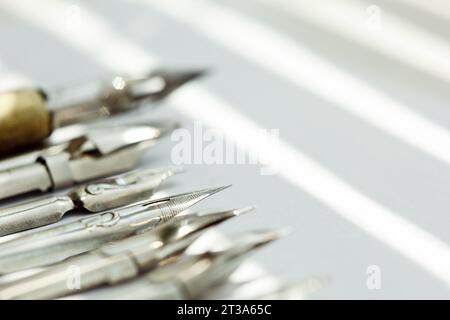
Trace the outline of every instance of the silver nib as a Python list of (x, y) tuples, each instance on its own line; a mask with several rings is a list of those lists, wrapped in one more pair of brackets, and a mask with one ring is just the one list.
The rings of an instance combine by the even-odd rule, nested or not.
[[(116, 124), (112, 126), (99, 126), (91, 127), (86, 134), (87, 139), (93, 143), (86, 146), (90, 148), (95, 147), (101, 154), (107, 154), (120, 149), (129, 145), (135, 144), (147, 141), (153, 141), (162, 137), (173, 131), (180, 126), (176, 123), (159, 124), (153, 123), (132, 123), (128, 124)], [(85, 151), (93, 152), (88, 149)]]
[(239, 239), (227, 248), (219, 250), (208, 250), (202, 253), (193, 255), (190, 254), (180, 258), (177, 262), (155, 270), (147, 276), (151, 284), (162, 283), (166, 281), (181, 282), (183, 285), (184, 299), (190, 299), (197, 298), (207, 290), (219, 283), (225, 281), (254, 250), (263, 246), (279, 238), (280, 236), (279, 232), (271, 230), (272, 231), (254, 231), (246, 233), (240, 236), (236, 235), (231, 238)]
[(183, 85), (191, 81), (204, 76), (208, 73), (206, 70), (180, 71), (157, 70), (159, 71), (152, 72), (148, 77), (130, 81), (130, 91), (135, 100), (140, 100), (149, 99), (153, 101), (156, 101), (164, 98)]
[[(226, 280), (253, 250), (271, 242), (280, 236), (278, 232), (274, 231), (257, 231), (245, 235), (233, 245), (226, 249), (212, 252), (207, 250), (201, 254), (195, 255), (184, 255), (175, 260), (173, 263), (162, 263), (158, 268), (151, 271), (139, 278), (121, 285), (115, 286), (104, 292), (96, 295), (95, 298), (100, 299), (192, 299), (199, 298), (208, 290)], [(168, 248), (172, 245), (176, 246), (179, 241), (161, 248)], [(190, 235), (195, 237), (197, 234)]]
[(97, 183), (91, 183), (77, 189), (69, 194), (72, 199), (81, 207), (91, 212), (98, 212), (130, 204), (138, 203), (142, 201), (148, 200), (163, 181), (176, 174), (183, 172), (182, 167), (169, 167), (157, 169), (141, 169), (109, 179), (102, 180)]
[[(154, 102), (163, 99), (184, 84), (202, 76), (206, 72), (200, 71), (167, 71), (161, 70), (149, 73), (148, 75), (134, 77), (117, 75), (105, 83), (97, 83), (93, 89), (90, 85), (86, 88), (80, 87), (67, 88), (59, 93), (59, 98), (53, 101), (52, 120), (52, 128), (54, 129), (78, 123), (87, 122), (112, 116), (134, 110), (146, 102)], [(75, 92), (77, 97), (71, 97)], [(53, 99), (49, 99), (51, 104)]]
[(237, 235), (232, 238), (235, 239), (230, 247), (224, 250), (215, 251), (211, 251), (212, 254), (221, 256), (228, 260), (232, 260), (236, 258), (239, 258), (248, 253), (252, 252), (253, 250), (266, 245), (272, 242), (281, 238), (285, 233), (284, 229), (280, 229), (278, 230), (256, 230), (242, 234), (241, 236)]
[(241, 208), (232, 210), (232, 212), (235, 216), (239, 216), (245, 214), (254, 210), (256, 208), (253, 206), (248, 206)]
[(98, 248), (105, 243), (118, 240), (153, 229), (166, 222), (185, 210), (202, 200), (226, 188), (220, 187), (218, 188), (211, 188), (145, 202), (115, 210), (94, 215), (77, 221), (47, 229), (0, 244), (0, 274), (56, 263), (72, 256)]
[(253, 209), (250, 207), (241, 209), (237, 209), (225, 211), (208, 213), (200, 215), (194, 214), (188, 214), (183, 216), (179, 216), (167, 223), (153, 230), (163, 242), (174, 242), (190, 234), (198, 232), (219, 224), (229, 219), (237, 216)]
[(151, 201), (142, 205), (149, 208), (154, 206), (158, 206), (165, 205), (160, 208), (162, 214), (162, 220), (167, 221), (167, 219), (173, 218), (178, 213), (185, 210), (190, 207), (208, 197), (230, 187), (232, 185), (228, 185), (222, 187), (205, 189), (177, 195)]
[(63, 196), (57, 196), (44, 198), (2, 209), (0, 209), (0, 236), (1, 236), (49, 224), (57, 222), (67, 213), (75, 209), (85, 209), (85, 212), (98, 212), (111, 209), (145, 200), (152, 196), (154, 192), (164, 180), (173, 175), (182, 171), (182, 169), (177, 167), (169, 167), (160, 169), (143, 169), (87, 184), (69, 192)]
[(198, 256), (200, 262), (205, 259), (210, 260), (210, 265), (208, 269), (194, 277), (184, 277), (184, 286), (188, 295), (186, 298), (198, 298), (205, 292), (212, 287), (221, 283), (227, 279), (242, 263), (254, 250), (264, 246), (280, 238), (281, 234), (277, 231), (253, 231), (240, 236), (233, 236), (233, 239), (238, 239), (229, 248), (216, 251), (208, 251)]
[(82, 280), (82, 286), (84, 290), (93, 288), (103, 284), (116, 284), (153, 269), (159, 264), (176, 257), (183, 252), (209, 228), (235, 216), (233, 210), (200, 215), (187, 215), (182, 219), (174, 220), (151, 231), (103, 246), (97, 250), (80, 255), (61, 263), (51, 266), (40, 273), (29, 276), (7, 286), (0, 290), (0, 297), (10, 299), (44, 299), (55, 298), (69, 294), (71, 291), (67, 289), (66, 278), (67, 268), (73, 265), (79, 266)]
[(88, 134), (77, 137), (67, 142), (52, 146), (36, 152), (32, 152), (28, 155), (23, 155), (17, 158), (17, 166), (11, 166), (15, 163), (14, 159), (8, 159), (8, 164), (4, 170), (0, 172), (0, 199), (38, 190), (43, 192), (68, 186), (85, 181), (115, 174), (129, 170), (135, 166), (144, 153), (163, 133), (162, 129), (148, 125), (119, 125), (114, 127), (92, 129)]

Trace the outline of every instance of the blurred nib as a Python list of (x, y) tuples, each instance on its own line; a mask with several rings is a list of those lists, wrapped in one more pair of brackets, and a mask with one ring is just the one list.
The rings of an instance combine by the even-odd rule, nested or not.
[(253, 206), (248, 206), (241, 208), (232, 210), (233, 215), (235, 216), (239, 216), (245, 214), (254, 210), (256, 208)]
[(252, 230), (254, 231), (247, 232), (242, 235), (237, 235), (233, 237), (234, 241), (233, 240), (230, 247), (222, 251), (228, 255), (236, 258), (242, 256), (246, 255), (253, 251), (274, 241), (279, 239), (283, 234), (277, 230)]
[(218, 224), (234, 217), (238, 216), (243, 213), (251, 211), (254, 208), (250, 207), (245, 207), (247, 208), (229, 210), (227, 211), (216, 212), (205, 214), (198, 216), (191, 217), (193, 223), (199, 226), (207, 227)]
[(161, 99), (167, 96), (177, 89), (185, 84), (194, 80), (203, 77), (210, 72), (207, 70), (203, 70), (181, 71), (172, 71), (163, 70), (152, 73), (152, 77), (156, 77), (161, 78), (164, 82), (164, 88), (157, 94), (155, 98)]

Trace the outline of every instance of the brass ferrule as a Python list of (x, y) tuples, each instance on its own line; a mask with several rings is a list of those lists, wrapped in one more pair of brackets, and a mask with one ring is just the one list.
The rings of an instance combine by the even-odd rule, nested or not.
[(47, 109), (45, 95), (38, 90), (28, 89), (26, 90), (19, 90), (2, 93), (0, 93), (0, 154), (4, 154), (15, 149), (26, 146), (38, 143), (51, 134), (51, 123), (50, 114)]

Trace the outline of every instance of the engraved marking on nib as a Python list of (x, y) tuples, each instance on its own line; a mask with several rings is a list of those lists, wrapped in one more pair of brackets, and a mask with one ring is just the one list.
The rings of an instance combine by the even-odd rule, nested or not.
[(187, 209), (202, 200), (231, 186), (229, 185), (217, 188), (211, 188), (184, 194), (176, 196), (170, 198), (169, 202), (159, 206), (162, 213), (161, 218), (162, 221), (165, 222), (174, 217), (179, 213)]

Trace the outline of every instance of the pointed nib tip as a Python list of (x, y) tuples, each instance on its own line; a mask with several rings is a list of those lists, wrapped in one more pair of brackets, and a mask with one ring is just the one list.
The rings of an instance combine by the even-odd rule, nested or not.
[(225, 186), (213, 188), (209, 188), (195, 191), (180, 195), (181, 196), (196, 197), (194, 198), (200, 199), (204, 199), (217, 193), (231, 186), (229, 185), (227, 186)]
[(167, 132), (172, 132), (174, 130), (181, 128), (181, 124), (178, 122), (171, 122), (163, 125), (161, 125), (161, 130)]
[(166, 169), (167, 173), (171, 175), (179, 174), (181, 173), (185, 173), (186, 171), (184, 167), (182, 166), (171, 166), (167, 168)]
[(293, 232), (293, 228), (289, 226), (285, 227), (283, 227), (276, 229), (272, 231), (275, 236), (276, 234), (277, 239), (279, 239), (288, 235), (292, 233)]
[(282, 233), (278, 230), (274, 230), (270, 231), (267, 231), (265, 234), (266, 243), (269, 243), (276, 240), (280, 239), (282, 237)]
[(184, 173), (185, 171), (183, 167), (179, 166), (173, 166), (165, 168), (164, 168), (159, 171), (160, 174), (162, 174), (162, 179), (166, 179), (177, 174)]
[(195, 70), (189, 71), (184, 73), (185, 82), (193, 80), (199, 78), (204, 77), (211, 73), (210, 69), (197, 69), (199, 70)]
[(159, 133), (159, 137), (163, 137), (168, 135), (170, 134), (181, 127), (180, 123), (176, 122), (174, 122), (172, 123), (163, 124), (156, 126), (154, 126), (158, 129)]
[(255, 241), (257, 246), (260, 246), (268, 244), (283, 237), (286, 233), (287, 228), (281, 228), (283, 229), (264, 230), (257, 232), (258, 235), (256, 236)]
[(279, 239), (279, 233), (275, 230), (254, 230), (243, 234), (243, 235), (235, 237), (237, 239), (234, 245), (232, 250), (233, 254), (238, 255), (251, 252), (254, 250), (264, 246), (278, 239)]
[(292, 233), (293, 229), (292, 227), (281, 227), (283, 228), (274, 229), (266, 232), (267, 235), (272, 238), (272, 241), (280, 239)]
[(166, 81), (169, 85), (172, 91), (173, 90), (187, 83), (202, 77), (209, 73), (209, 70), (205, 69), (197, 69), (199, 70), (183, 71), (167, 71), (161, 70), (163, 71), (156, 72), (156, 74), (160, 74)]
[(240, 209), (235, 209), (234, 208), (233, 213), (235, 216), (239, 216), (245, 214), (254, 210), (255, 210), (255, 206), (246, 206), (248, 207), (238, 208)]
[(230, 211), (224, 211), (222, 212), (217, 212), (205, 214), (197, 217), (197, 221), (201, 223), (208, 225), (206, 226), (211, 226), (219, 224), (225, 221), (234, 217), (236, 216)]
[(217, 187), (213, 188), (205, 189), (205, 192), (211, 195), (212, 195), (219, 192), (224, 190), (232, 186), (231, 183), (230, 185), (220, 186), (222, 187)]

